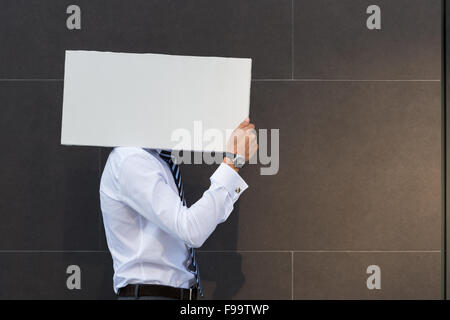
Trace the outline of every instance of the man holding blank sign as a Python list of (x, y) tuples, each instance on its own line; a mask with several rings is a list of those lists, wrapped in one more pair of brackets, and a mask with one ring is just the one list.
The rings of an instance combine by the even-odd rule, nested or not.
[(227, 144), (227, 155), (211, 177), (211, 184), (200, 199), (191, 206), (186, 206), (180, 168), (168, 150), (127, 147), (115, 148), (110, 154), (101, 179), (100, 191), (101, 207), (103, 215), (108, 245), (114, 262), (114, 288), (120, 299), (197, 299), (197, 291), (202, 295), (199, 270), (196, 261), (194, 249), (200, 247), (215, 229), (218, 224), (224, 222), (230, 214), (237, 199), (248, 186), (238, 173), (240, 167), (239, 156), (247, 161), (254, 155), (258, 147), (253, 125), (247, 117), (233, 132)]
[[(239, 168), (254, 155), (258, 147), (254, 127), (248, 118), (251, 80), (251, 58), (235, 58), (182, 56), (159, 54), (142, 54), (68, 50), (66, 53), (61, 141), (65, 145), (113, 146), (101, 178), (100, 199), (108, 244), (114, 263), (114, 290), (122, 299), (196, 299), (197, 291), (202, 295), (199, 270), (193, 248), (200, 247), (219, 224), (227, 219), (240, 195), (248, 186), (238, 173)], [(211, 186), (192, 207), (186, 204), (179, 166), (171, 150), (210, 152), (227, 155), (224, 159), (218, 158), (219, 167), (211, 177)], [(196, 129), (199, 122), (206, 130), (205, 135), (209, 141), (212, 133), (220, 133), (212, 145), (196, 139)], [(190, 136), (177, 142), (180, 132)]]

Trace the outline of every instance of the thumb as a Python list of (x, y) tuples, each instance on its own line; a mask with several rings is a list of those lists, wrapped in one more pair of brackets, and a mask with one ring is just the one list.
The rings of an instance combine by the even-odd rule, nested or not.
[(239, 128), (245, 128), (250, 122), (250, 121), (249, 117), (246, 117), (243, 122), (240, 123), (238, 127)]

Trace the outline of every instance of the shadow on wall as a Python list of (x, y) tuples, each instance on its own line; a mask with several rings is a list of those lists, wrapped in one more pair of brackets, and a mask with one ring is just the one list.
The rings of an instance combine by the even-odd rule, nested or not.
[[(239, 211), (239, 201), (237, 201), (233, 211), (225, 222), (218, 225), (216, 229), (210, 237), (200, 249), (197, 249), (202, 284), (204, 289), (205, 299), (231, 299), (236, 296), (242, 287), (245, 281), (245, 277), (242, 271), (242, 256), (237, 251)], [(183, 176), (183, 183), (185, 187), (186, 198), (189, 206), (196, 202), (210, 186), (210, 182), (209, 178), (217, 168), (217, 165), (190, 165), (184, 164), (181, 168)]]
[[(231, 299), (237, 295), (245, 282), (245, 277), (242, 270), (242, 257), (240, 253), (236, 252), (237, 244), (237, 237), (239, 210), (239, 205), (237, 201), (234, 210), (226, 222), (227, 225), (219, 225), (218, 230), (215, 231), (217, 236), (213, 235), (204, 246), (208, 247), (213, 243), (226, 244), (227, 248), (227, 253), (213, 252), (209, 251), (200, 253), (201, 258), (199, 262), (202, 280), (215, 283), (215, 289), (211, 288), (208, 293), (208, 286), (205, 286), (205, 298), (228, 300)], [(226, 236), (225, 242), (219, 242), (217, 238), (221, 239), (221, 234)], [(208, 249), (202, 249), (206, 251)]]

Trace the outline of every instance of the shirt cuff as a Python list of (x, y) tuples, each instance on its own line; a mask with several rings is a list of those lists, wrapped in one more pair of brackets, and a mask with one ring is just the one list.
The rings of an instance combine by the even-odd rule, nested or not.
[(225, 163), (221, 163), (220, 165), (214, 173), (210, 178), (210, 180), (215, 182), (223, 186), (228, 192), (234, 203), (239, 197), (248, 187), (246, 183), (238, 173)]

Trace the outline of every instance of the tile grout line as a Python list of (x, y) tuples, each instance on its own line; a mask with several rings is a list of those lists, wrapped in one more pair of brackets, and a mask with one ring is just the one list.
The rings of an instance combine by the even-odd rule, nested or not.
[(442, 148), (441, 161), (442, 176), (441, 181), (441, 193), (442, 197), (441, 208), (441, 247), (442, 251), (441, 256), (441, 298), (446, 301), (448, 297), (447, 288), (447, 241), (447, 169), (447, 91), (447, 29), (447, 11), (446, 0), (442, 0), (441, 3), (441, 99), (441, 141)]
[(294, 0), (291, 0), (291, 79), (294, 79), (294, 38)]
[(109, 251), (107, 250), (0, 250), (0, 254), (7, 253), (109, 253)]
[(441, 79), (330, 79), (308, 78), (299, 78), (285, 79), (281, 78), (277, 79), (266, 79), (260, 78), (262, 79), (252, 79), (253, 82), (310, 82), (441, 82)]
[(64, 79), (62, 78), (2, 78), (1, 80), (0, 78), (0, 82), (23, 82), (34, 81), (39, 82), (37, 81), (47, 82), (60, 81), (64, 81)]
[[(292, 253), (290, 254), (299, 253), (441, 253), (441, 250), (214, 250), (198, 250), (199, 253)], [(66, 253), (106, 253), (110, 251), (106, 250), (0, 250), (0, 253)]]
[[(251, 79), (252, 82), (441, 82), (441, 79), (330, 79), (308, 78), (295, 78), (260, 78)], [(32, 79), (22, 78), (10, 79), (4, 78), (6, 79), (0, 79), (0, 82), (63, 82), (65, 79), (54, 79), (36, 78)]]
[(442, 250), (198, 250), (199, 253), (287, 253), (291, 252), (296, 253), (440, 253)]

